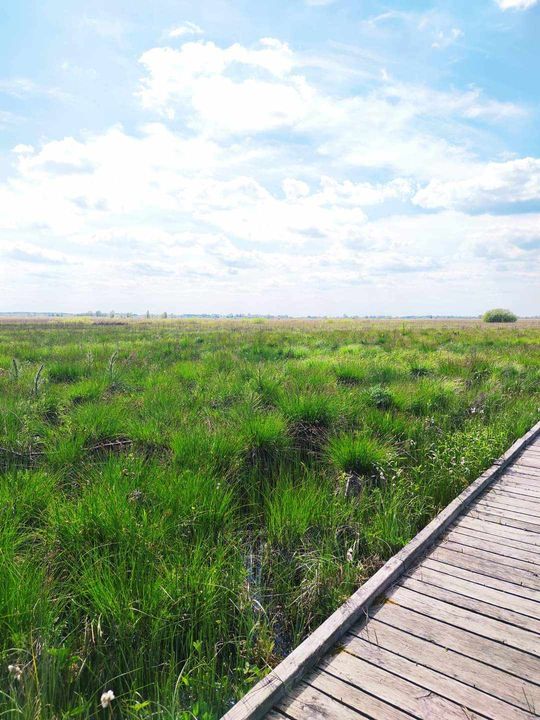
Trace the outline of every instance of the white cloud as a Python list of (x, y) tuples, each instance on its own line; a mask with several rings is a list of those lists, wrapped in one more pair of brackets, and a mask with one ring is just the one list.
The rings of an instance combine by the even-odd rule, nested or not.
[(170, 38), (177, 38), (186, 36), (191, 35), (202, 35), (203, 31), (200, 26), (190, 21), (187, 21), (181, 25), (175, 27), (170, 29), (166, 35)]
[[(141, 309), (140, 298), (147, 296), (172, 309), (211, 310), (237, 309), (312, 312), (306, 301), (328, 292), (328, 312), (361, 309), (354, 304), (358, 288), (366, 286), (364, 311), (389, 308), (388, 302), (404, 303), (413, 286), (420, 306), (440, 286), (465, 288), (489, 264), (492, 277), (519, 278), (524, 287), (537, 281), (531, 266), (538, 215), (466, 215), (510, 196), (523, 201), (537, 196), (539, 169), (535, 158), (488, 164), (476, 154), (493, 139), (482, 127), (524, 115), (521, 107), (487, 97), (478, 89), (443, 91), (399, 81), (377, 72), (338, 90), (320, 77), (335, 70), (321, 59), (303, 55), (279, 40), (267, 38), (250, 47), (237, 44), (222, 48), (212, 42), (190, 41), (177, 48), (153, 48), (141, 57), (143, 76), (138, 97), (149, 115), (156, 119), (129, 133), (119, 124), (103, 132), (44, 142), (40, 147), (20, 144), (13, 147), (11, 176), (0, 187), (0, 281), (5, 292), (26, 301), (33, 283), (49, 282), (60, 303), (68, 297), (90, 306), (98, 291), (102, 304), (119, 307), (115, 298), (125, 297), (126, 309)], [(12, 281), (24, 268), (26, 295)], [(280, 306), (280, 295), (288, 294), (288, 307)], [(277, 305), (260, 307), (256, 297)], [(444, 210), (423, 214), (419, 207)]]
[(497, 3), (502, 10), (512, 9), (521, 10), (525, 10), (537, 5), (539, 0), (496, 0)]
[(459, 208), (470, 210), (494, 207), (500, 204), (508, 204), (532, 201), (540, 201), (540, 159), (529, 157), (500, 163), (487, 163), (474, 174), (467, 177), (448, 181), (433, 180), (425, 187), (417, 192), (413, 199), (414, 203), (426, 208)]
[(26, 144), (17, 144), (12, 150), (13, 154), (20, 155), (31, 154), (34, 152), (34, 148), (32, 145)]
[(401, 174), (411, 174), (427, 180), (433, 173), (456, 176), (475, 159), (462, 138), (469, 132), (476, 134), (475, 144), (481, 148), (482, 137), (479, 130), (470, 128), (471, 121), (491, 124), (526, 117), (526, 111), (518, 105), (485, 97), (479, 88), (472, 88), (462, 91), (436, 91), (428, 87), (394, 81), (386, 74), (381, 83), (380, 72), (358, 92), (333, 96), (311, 77), (311, 69), (322, 70), (321, 61), (293, 52), (288, 44), (267, 37), (250, 49), (237, 44), (223, 49), (211, 42), (188, 42), (178, 49), (155, 48), (143, 54), (140, 61), (145, 70), (139, 95), (144, 107), (163, 116), (183, 121), (194, 131), (222, 142), (230, 136), (256, 136), (273, 130), (305, 136), (313, 142), (317, 156), (364, 167), (389, 167)]

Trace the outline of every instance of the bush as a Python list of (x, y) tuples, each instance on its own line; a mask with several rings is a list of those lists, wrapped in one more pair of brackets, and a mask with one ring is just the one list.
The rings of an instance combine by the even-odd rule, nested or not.
[(483, 322), (493, 323), (504, 322), (508, 323), (517, 321), (517, 316), (509, 310), (497, 308), (487, 311), (483, 316)]
[(380, 385), (374, 385), (369, 392), (369, 397), (373, 405), (377, 408), (383, 410), (387, 410), (393, 407), (395, 403), (394, 398), (390, 391)]

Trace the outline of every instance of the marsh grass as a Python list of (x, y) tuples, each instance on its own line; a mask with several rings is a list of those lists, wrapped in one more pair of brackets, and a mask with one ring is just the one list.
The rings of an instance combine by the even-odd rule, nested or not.
[[(480, 323), (321, 321), (185, 321), (113, 324), (84, 322), (0, 324), (0, 713), (27, 720), (102, 717), (99, 701), (102, 692), (113, 689), (115, 717), (213, 720), (354, 591), (359, 585), (539, 418), (539, 325), (487, 326)], [(367, 478), (360, 493), (348, 497), (341, 486), (343, 474)], [(20, 680), (7, 672), (9, 664), (21, 667)]]

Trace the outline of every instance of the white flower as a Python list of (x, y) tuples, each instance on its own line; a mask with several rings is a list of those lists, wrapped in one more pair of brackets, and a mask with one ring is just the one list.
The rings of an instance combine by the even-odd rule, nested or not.
[(8, 664), (8, 671), (9, 673), (15, 680), (20, 681), (22, 678), (22, 671), (23, 673), (22, 667), (17, 664), (13, 665), (14, 664), (10, 664), (9, 666)]
[(101, 695), (101, 700), (100, 700), (102, 708), (106, 709), (115, 698), (114, 692), (112, 690), (108, 690)]
[(353, 547), (350, 547), (347, 551), (346, 557), (347, 561), (347, 562), (352, 563), (354, 554)]

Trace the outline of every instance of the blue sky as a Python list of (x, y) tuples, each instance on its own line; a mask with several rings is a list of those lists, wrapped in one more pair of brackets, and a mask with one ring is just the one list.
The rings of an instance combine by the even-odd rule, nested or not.
[(89, 310), (319, 314), (477, 314), (490, 306), (508, 306), (522, 314), (539, 314), (540, 200), (540, 3), (536, 0), (497, 0), (414, 2), (328, 0), (246, 1), (111, 0), (95, 2), (18, 0), (0, 8), (0, 310)]

